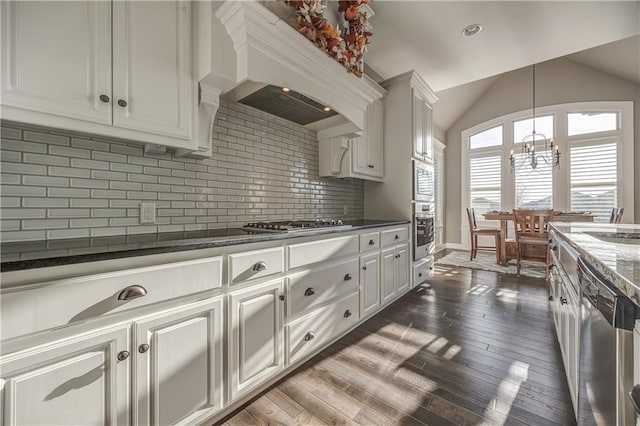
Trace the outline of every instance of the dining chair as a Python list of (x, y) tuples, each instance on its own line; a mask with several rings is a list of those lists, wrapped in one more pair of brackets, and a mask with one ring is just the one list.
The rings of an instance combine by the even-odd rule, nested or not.
[(621, 223), (622, 218), (624, 210), (624, 208), (613, 207), (612, 209), (609, 221), (610, 224), (617, 224)]
[(549, 280), (549, 271), (551, 262), (550, 251), (548, 223), (553, 219), (554, 212), (552, 209), (544, 210), (534, 210), (514, 209), (513, 211), (515, 226), (516, 247), (517, 273), (519, 276), (521, 266), (522, 254), (524, 245), (541, 246), (545, 246), (545, 279)]
[[(475, 212), (473, 208), (467, 208), (471, 241), (471, 253), (470, 260), (472, 260), (476, 257), (478, 250), (489, 251), (496, 251), (496, 262), (500, 264), (500, 248), (501, 240), (500, 236), (501, 232), (499, 229), (482, 228), (478, 228), (476, 223)], [(491, 246), (478, 246), (478, 235), (493, 236), (495, 240), (495, 247)]]

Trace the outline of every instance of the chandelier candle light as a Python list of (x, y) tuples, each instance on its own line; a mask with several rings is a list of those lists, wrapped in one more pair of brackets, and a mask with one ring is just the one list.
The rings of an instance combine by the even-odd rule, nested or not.
[[(516, 159), (514, 155), (514, 150), (511, 150), (509, 158), (511, 167), (512, 174), (518, 166), (520, 168), (528, 164), (532, 169), (536, 169), (540, 159), (554, 169), (559, 168), (560, 153), (558, 144), (554, 144), (553, 139), (549, 139), (542, 133), (536, 132), (536, 120), (535, 109), (536, 105), (535, 94), (535, 63), (533, 66), (533, 73), (532, 84), (533, 88), (532, 127), (532, 133), (526, 135), (522, 140), (522, 153), (524, 154), (521, 162), (516, 166)], [(536, 153), (536, 144), (540, 140), (543, 144), (541, 152)]]

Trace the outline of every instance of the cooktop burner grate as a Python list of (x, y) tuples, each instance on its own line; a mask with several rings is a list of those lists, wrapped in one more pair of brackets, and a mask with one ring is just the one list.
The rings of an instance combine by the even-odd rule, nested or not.
[(249, 223), (243, 227), (246, 230), (254, 232), (273, 232), (280, 233), (301, 232), (322, 229), (348, 228), (352, 225), (345, 224), (340, 220), (335, 220), (319, 219), (317, 220), (273, 221), (274, 222), (253, 222)]

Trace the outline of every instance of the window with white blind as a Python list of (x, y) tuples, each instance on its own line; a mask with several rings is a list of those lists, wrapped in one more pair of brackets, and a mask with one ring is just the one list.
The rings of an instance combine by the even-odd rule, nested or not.
[(617, 144), (615, 140), (602, 143), (594, 143), (584, 144), (580, 142), (571, 143), (570, 154), (570, 187), (571, 211), (590, 211), (597, 216), (594, 221), (603, 222), (608, 222), (612, 207), (618, 207), (618, 175)]
[(501, 155), (494, 155), (474, 157), (470, 158), (469, 172), (470, 207), (474, 208), (476, 215), (481, 215), (486, 212), (501, 209)]
[(517, 166), (514, 171), (515, 191), (514, 204), (516, 208), (527, 209), (549, 209), (553, 207), (553, 178), (551, 166), (543, 161), (539, 162), (534, 170), (527, 161), (528, 156), (525, 154), (515, 154)]

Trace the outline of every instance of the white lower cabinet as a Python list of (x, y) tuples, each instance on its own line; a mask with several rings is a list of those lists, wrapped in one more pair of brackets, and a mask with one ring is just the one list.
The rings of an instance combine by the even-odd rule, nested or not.
[(283, 348), (284, 278), (272, 281), (229, 293), (228, 363), (230, 370), (229, 380), (230, 392), (230, 400), (233, 401), (253, 388), (281, 371), (284, 365)]
[(380, 261), (380, 255), (377, 251), (376, 252), (360, 257), (360, 301), (361, 317), (365, 317), (374, 312), (380, 307), (381, 294), (380, 283), (380, 273), (379, 269)]
[(188, 423), (195, 423), (213, 414), (222, 408), (223, 401), (222, 376), (223, 355), (222, 342), (222, 296), (156, 314), (134, 322), (133, 326), (135, 342), (132, 352), (134, 371), (134, 387), (136, 393), (133, 403), (133, 425), (167, 425), (179, 422)]
[(396, 295), (406, 291), (409, 287), (409, 267), (408, 244), (403, 245), (386, 249), (381, 252), (381, 276), (382, 282), (381, 286), (382, 292), (382, 303), (383, 305), (394, 299)]
[(68, 425), (125, 425), (129, 423), (129, 324), (93, 331), (68, 338), (49, 342), (26, 350), (3, 356), (0, 362), (2, 377), (1, 385), (3, 400), (1, 423), (5, 425), (43, 425), (47, 424)]

